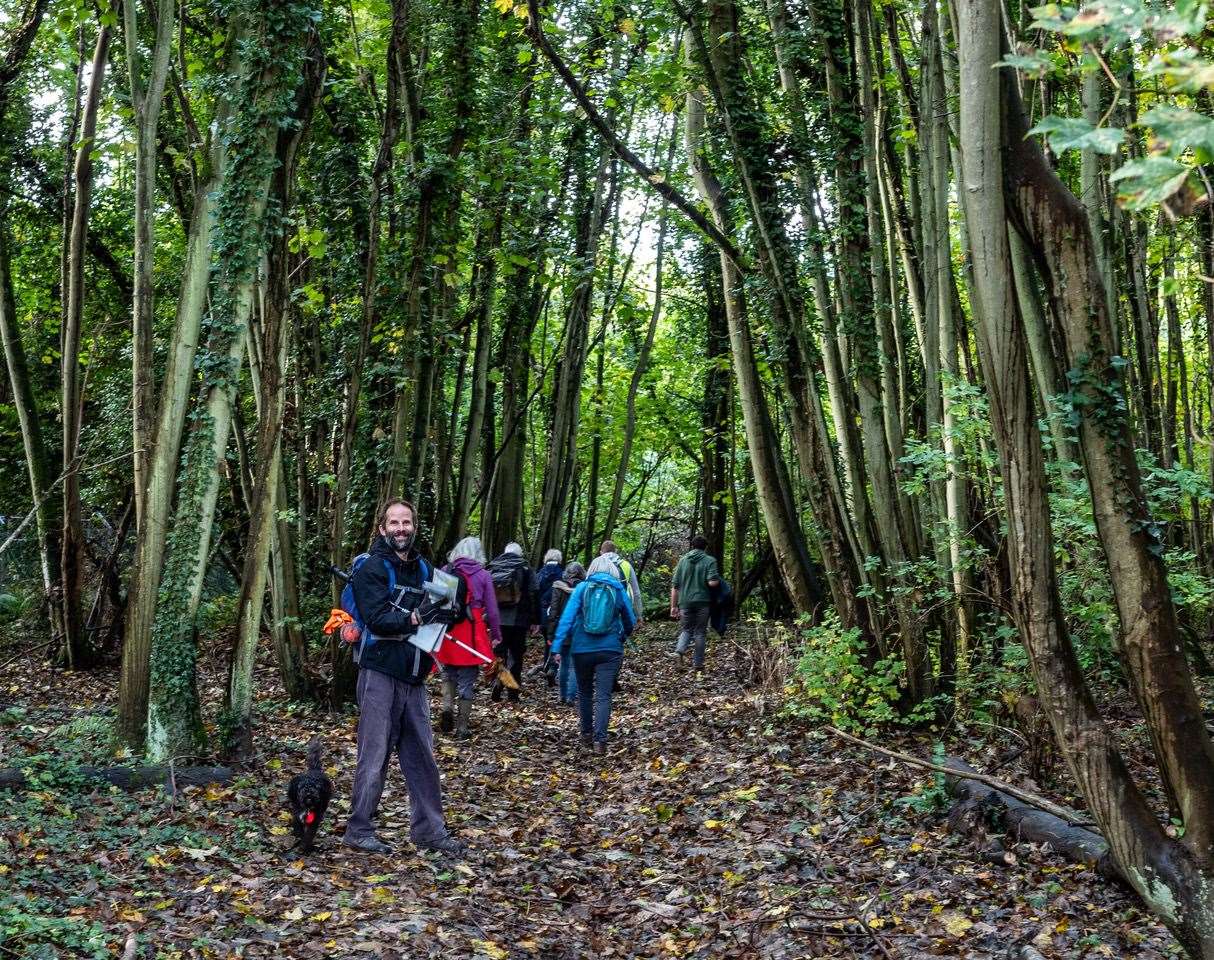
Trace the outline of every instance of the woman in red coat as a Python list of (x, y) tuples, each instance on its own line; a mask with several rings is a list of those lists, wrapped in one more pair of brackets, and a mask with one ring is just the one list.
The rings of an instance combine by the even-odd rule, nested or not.
[[(465, 537), (449, 552), (446, 572), (459, 576), (466, 582), (468, 619), (452, 627), (435, 657), (442, 665), (443, 704), (440, 719), (440, 730), (450, 732), (454, 726), (457, 739), (468, 738), (468, 724), (478, 670), (488, 665), (502, 641), (499, 613), (492, 578), (485, 566), (485, 553), (479, 537)], [(460, 645), (456, 640), (477, 652), (473, 652)], [(455, 705), (458, 693), (458, 713)]]

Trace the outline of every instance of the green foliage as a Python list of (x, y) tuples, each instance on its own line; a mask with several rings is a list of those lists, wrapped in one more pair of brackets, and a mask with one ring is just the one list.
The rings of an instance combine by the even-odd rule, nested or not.
[[(915, 791), (911, 794), (897, 799), (894, 803), (898, 806), (921, 815), (937, 813), (948, 808), (952, 801), (948, 792), (944, 775), (934, 771), (927, 781), (918, 785)], [(939, 741), (934, 743), (932, 761), (938, 765), (942, 765), (946, 757), (944, 744)]]
[(905, 674), (905, 663), (899, 653), (894, 653), (869, 664), (860, 643), (858, 629), (843, 630), (832, 614), (821, 626), (802, 629), (803, 642), (785, 707), (788, 715), (836, 725), (841, 729), (863, 733), (891, 725), (918, 725), (932, 716), (933, 706), (924, 702), (908, 713), (899, 709)]
[(220, 594), (201, 604), (196, 620), (199, 642), (204, 644), (229, 641), (236, 626), (237, 609), (239, 600), (238, 594)]
[(1072, 149), (1089, 149), (1099, 153), (1115, 155), (1125, 138), (1125, 131), (1117, 128), (1095, 127), (1084, 119), (1050, 116), (1043, 119), (1030, 130), (1030, 134), (1044, 134), (1052, 150), (1059, 153)]
[[(1209, 5), (1201, 0), (1184, 0), (1168, 5), (1140, 0), (1094, 0), (1077, 7), (1052, 3), (1034, 8), (1031, 28), (1055, 35), (1062, 55), (1060, 59), (1032, 49), (1005, 58), (1000, 65), (1038, 76), (1054, 70), (1062, 74), (1101, 72), (1112, 75), (1106, 58), (1123, 51), (1146, 47), (1155, 51), (1143, 72), (1146, 78), (1159, 80), (1162, 95), (1199, 94), (1214, 87), (1214, 65), (1193, 46), (1206, 26)], [(1136, 126), (1152, 133), (1149, 156), (1127, 161), (1108, 177), (1117, 187), (1118, 202), (1130, 211), (1153, 208), (1179, 192), (1189, 180), (1195, 164), (1209, 163), (1214, 120), (1194, 110), (1166, 103), (1157, 104), (1140, 118)], [(1050, 147), (1058, 153), (1074, 149), (1116, 155), (1128, 131), (1107, 124), (1108, 113), (1097, 126), (1081, 118), (1051, 115), (1042, 118), (1030, 132), (1047, 136)]]
[(26, 960), (56, 960), (65, 950), (69, 956), (102, 959), (111, 957), (105, 927), (95, 920), (79, 916), (61, 915), (62, 901), (43, 896), (31, 895), (19, 890), (0, 891), (0, 949)]

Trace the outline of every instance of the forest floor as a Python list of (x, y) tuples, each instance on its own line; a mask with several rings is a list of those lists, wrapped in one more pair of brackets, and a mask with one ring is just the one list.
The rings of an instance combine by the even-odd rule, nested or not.
[[(1050, 958), (1174, 956), (1175, 941), (1118, 886), (1029, 844), (1006, 842), (1012, 856), (997, 865), (969, 838), (948, 834), (940, 810), (925, 809), (925, 775), (759, 711), (724, 666), (697, 681), (668, 656), (670, 627), (655, 626), (626, 663), (608, 757), (595, 759), (576, 750), (576, 718), (541, 683), (529, 678), (520, 706), (477, 701), (471, 742), (436, 739), (450, 825), (473, 849), (464, 861), (416, 853), (408, 842), (406, 793), (398, 770), (389, 775), (381, 836), (399, 849), (392, 857), (355, 852), (338, 844), (355, 762), (354, 718), (283, 701), (269, 662), (260, 665), (259, 763), (228, 787), (86, 793), (55, 775), (67, 765), (121, 763), (103, 743), (118, 684), (115, 671), (65, 675), (25, 657), (0, 667), (0, 766), (27, 766), (44, 788), (6, 799), (0, 818), (0, 957), (328, 957), (713, 957), (1005, 958), (1024, 943)], [(314, 733), (322, 734), (338, 792), (315, 852), (304, 859), (289, 851), (282, 805), (287, 779), (303, 766), (303, 748)], [(211, 650), (202, 664), (209, 702), (220, 701), (222, 655)], [(926, 757), (929, 745), (895, 737), (893, 745)]]

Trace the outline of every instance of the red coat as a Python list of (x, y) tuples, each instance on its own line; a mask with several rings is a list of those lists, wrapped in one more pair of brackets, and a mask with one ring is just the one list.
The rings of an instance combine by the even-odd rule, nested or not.
[[(478, 596), (486, 591), (476, 589), (469, 576), (457, 565), (447, 567), (448, 571), (463, 577), (468, 585), (468, 619), (456, 624), (451, 627), (435, 655), (435, 659), (441, 664), (453, 666), (487, 666), (493, 657), (486, 614), (485, 598)], [(488, 660), (477, 656), (461, 646), (456, 639), (484, 655)], [(493, 595), (491, 589), (487, 594), (491, 602)]]

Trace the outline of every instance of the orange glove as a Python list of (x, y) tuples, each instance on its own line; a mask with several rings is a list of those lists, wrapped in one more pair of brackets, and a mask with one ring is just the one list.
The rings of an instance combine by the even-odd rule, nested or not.
[(323, 631), (326, 635), (330, 635), (335, 631), (349, 624), (353, 624), (353, 618), (345, 611), (341, 609), (331, 609), (330, 617), (323, 627)]

